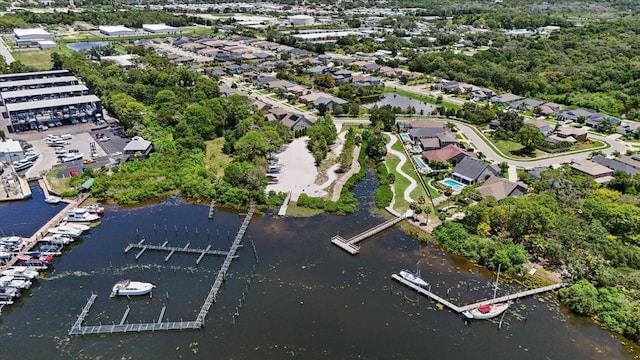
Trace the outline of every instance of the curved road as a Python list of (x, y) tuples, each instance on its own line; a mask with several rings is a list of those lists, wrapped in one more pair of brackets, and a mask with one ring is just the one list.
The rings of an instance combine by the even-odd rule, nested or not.
[[(417, 187), (416, 181), (402, 170), (402, 166), (406, 163), (407, 159), (405, 154), (392, 149), (392, 145), (397, 141), (397, 137), (391, 133), (384, 133), (390, 136), (390, 141), (386, 144), (387, 153), (395, 156), (399, 158), (400, 160), (396, 167), (396, 171), (401, 175), (406, 178), (410, 181), (410, 185), (405, 189), (403, 194), (405, 201), (410, 203), (415, 201), (410, 197), (410, 193)], [(392, 207), (395, 203), (395, 198), (390, 206)], [(394, 190), (394, 195), (396, 195), (395, 192)]]
[[(478, 151), (482, 152), (487, 159), (499, 162), (505, 161), (511, 165), (524, 168), (543, 167), (564, 163), (569, 163), (573, 160), (584, 160), (588, 158), (595, 149), (563, 155), (553, 156), (528, 161), (524, 160), (516, 160), (500, 154), (490, 147), (485, 137), (480, 135), (471, 127), (464, 123), (450, 119), (442, 118), (429, 118), (440, 121), (452, 121), (476, 147)], [(603, 142), (607, 144), (608, 148), (601, 150), (606, 154), (610, 154), (617, 151), (624, 155), (629, 148), (626, 144), (615, 139), (616, 134), (606, 136), (589, 133), (589, 137)], [(333, 121), (343, 124), (361, 124), (365, 125), (370, 124), (370, 121), (365, 119), (340, 118)]]

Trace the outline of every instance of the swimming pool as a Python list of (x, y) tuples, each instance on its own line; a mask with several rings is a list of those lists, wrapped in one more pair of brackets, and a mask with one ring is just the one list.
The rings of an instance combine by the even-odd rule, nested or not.
[(420, 171), (426, 174), (430, 173), (431, 172), (431, 168), (426, 164), (423, 161), (421, 157), (422, 156), (417, 155), (413, 156), (413, 158)]
[(443, 180), (442, 179), (442, 183), (454, 189), (460, 189), (464, 187), (465, 187), (465, 185), (455, 180), (450, 178), (447, 178)]
[(410, 134), (405, 133), (401, 133), (400, 136), (402, 140), (402, 141), (409, 142), (411, 141), (411, 139), (409, 135)]

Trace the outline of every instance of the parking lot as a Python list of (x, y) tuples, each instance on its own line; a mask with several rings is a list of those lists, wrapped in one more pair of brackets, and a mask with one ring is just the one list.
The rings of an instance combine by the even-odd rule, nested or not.
[[(34, 162), (34, 166), (25, 171), (25, 177), (32, 178), (43, 176), (55, 166), (62, 166), (57, 177), (66, 177), (70, 176), (71, 169), (80, 174), (86, 166), (95, 168), (113, 163), (122, 156), (123, 149), (129, 140), (118, 128), (110, 128), (96, 129), (94, 124), (78, 124), (78, 125), (58, 127), (47, 131), (34, 131), (12, 134), (11, 138), (25, 141), (32, 146), (36, 153), (41, 156)], [(64, 140), (64, 145), (57, 147), (49, 146), (45, 139), (47, 135), (62, 135), (69, 134), (72, 138)], [(56, 149), (64, 149), (67, 153), (82, 154), (82, 159), (62, 163), (60, 157), (56, 153)], [(86, 165), (83, 160), (92, 158), (96, 162)]]

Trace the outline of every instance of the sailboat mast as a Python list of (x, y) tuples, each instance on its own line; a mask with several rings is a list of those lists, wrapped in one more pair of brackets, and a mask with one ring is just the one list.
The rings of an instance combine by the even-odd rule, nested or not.
[(494, 292), (493, 297), (495, 300), (497, 293), (498, 287), (499, 277), (501, 266), (501, 264), (499, 264), (498, 272), (497, 274), (496, 281), (494, 285)]

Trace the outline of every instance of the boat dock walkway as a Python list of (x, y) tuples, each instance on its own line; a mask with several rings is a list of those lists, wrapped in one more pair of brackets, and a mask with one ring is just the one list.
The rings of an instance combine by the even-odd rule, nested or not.
[(77, 199), (71, 202), (66, 206), (55, 216), (34, 233), (27, 241), (27, 245), (18, 253), (11, 258), (8, 262), (0, 267), (0, 273), (16, 263), (19, 257), (23, 256), (27, 252), (31, 250), (38, 242), (42, 238), (47, 234), (49, 229), (60, 224), (66, 216), (67, 212), (68, 211), (78, 206), (89, 197), (89, 193), (79, 194)]
[(394, 218), (367, 230), (351, 238), (347, 239), (342, 238), (339, 234), (331, 238), (331, 242), (346, 251), (353, 255), (358, 254), (361, 248), (355, 244), (363, 240), (387, 229), (405, 219), (405, 216), (400, 216), (395, 218)]
[(215, 199), (212, 199), (210, 204), (208, 216), (208, 219), (212, 219), (214, 217), (215, 211), (216, 202)]
[[(130, 311), (128, 306), (119, 324), (103, 325), (87, 325), (83, 326), (82, 324), (97, 296), (96, 294), (92, 294), (73, 326), (69, 331), (69, 335), (82, 335), (99, 334), (124, 333), (150, 331), (180, 330), (191, 329), (199, 329), (204, 326), (204, 322), (210, 308), (215, 301), (218, 293), (233, 259), (237, 257), (236, 253), (244, 236), (255, 210), (255, 202), (251, 201), (249, 210), (231, 246), (211, 288), (197, 316), (196, 320), (192, 321), (168, 322), (161, 322), (167, 307), (163, 307), (157, 321), (158, 322), (130, 324), (125, 322)], [(142, 241), (135, 245), (144, 246)]]
[(159, 251), (165, 251), (170, 253), (164, 258), (166, 263), (174, 253), (185, 253), (200, 254), (195, 264), (199, 264), (205, 255), (211, 255), (228, 256), (228, 251), (211, 250), (211, 245), (204, 249), (192, 248), (189, 247), (189, 243), (182, 247), (169, 246), (167, 241), (160, 245), (152, 245), (144, 244), (146, 239), (142, 239), (139, 243), (130, 243), (124, 250), (125, 253), (133, 249), (140, 249), (139, 253), (136, 256), (136, 261), (146, 250)]
[(396, 274), (392, 274), (392, 278), (397, 281), (415, 290), (419, 293), (447, 307), (457, 313), (461, 313), (478, 307), (481, 305), (486, 305), (508, 301), (533, 295), (558, 289), (566, 285), (563, 283), (555, 284), (539, 288), (524, 291), (492, 299), (488, 299), (471, 304), (462, 306), (458, 306), (448, 301), (424, 288), (412, 283)]
[(278, 216), (284, 217), (286, 214), (290, 200), (292, 195), (291, 191), (289, 191), (278, 212)]

